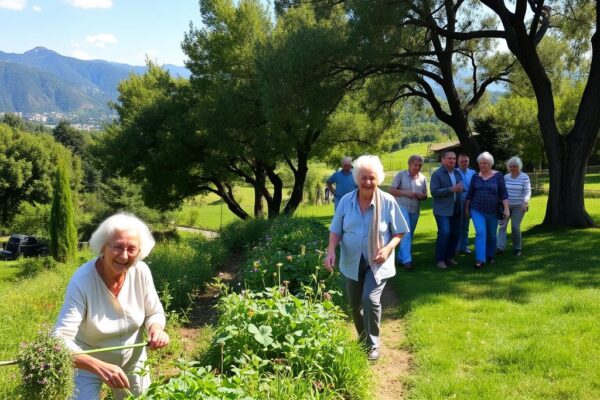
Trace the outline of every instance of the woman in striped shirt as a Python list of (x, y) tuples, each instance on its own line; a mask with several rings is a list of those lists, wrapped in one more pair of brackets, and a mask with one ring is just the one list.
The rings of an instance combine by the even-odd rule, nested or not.
[(522, 166), (522, 162), (519, 157), (515, 156), (506, 161), (506, 165), (510, 173), (505, 175), (504, 179), (509, 198), (509, 206), (510, 214), (509, 218), (502, 223), (498, 229), (496, 254), (500, 254), (504, 251), (506, 244), (506, 234), (509, 219), (511, 223), (513, 249), (515, 256), (520, 256), (522, 250), (521, 223), (525, 213), (528, 209), (528, 205), (531, 195), (531, 188), (529, 176), (521, 172)]

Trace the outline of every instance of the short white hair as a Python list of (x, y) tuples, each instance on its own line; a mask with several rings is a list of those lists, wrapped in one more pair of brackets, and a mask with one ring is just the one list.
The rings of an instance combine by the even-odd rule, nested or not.
[(148, 226), (141, 220), (133, 214), (123, 213), (118, 213), (109, 217), (102, 222), (90, 237), (89, 242), (89, 246), (96, 254), (100, 254), (104, 246), (116, 231), (135, 231), (138, 235), (140, 243), (139, 247), (140, 251), (136, 259), (141, 261), (148, 255), (155, 245), (155, 241)]
[(351, 164), (352, 164), (352, 158), (348, 156), (344, 156), (341, 160), (341, 163), (342, 165), (346, 163)]
[(379, 157), (375, 155), (364, 155), (359, 157), (354, 161), (353, 166), (353, 176), (355, 181), (358, 186), (359, 182), (359, 176), (363, 168), (368, 168), (372, 169), (375, 174), (377, 179), (378, 185), (382, 184), (385, 178), (384, 168)]
[(481, 153), (477, 158), (477, 162), (479, 162), (483, 160), (487, 161), (492, 167), (494, 164), (494, 158), (488, 151)]
[(517, 166), (520, 172), (522, 170), (523, 164), (521, 160), (518, 156), (514, 156), (507, 160), (506, 163), (506, 167), (508, 168), (511, 166)]

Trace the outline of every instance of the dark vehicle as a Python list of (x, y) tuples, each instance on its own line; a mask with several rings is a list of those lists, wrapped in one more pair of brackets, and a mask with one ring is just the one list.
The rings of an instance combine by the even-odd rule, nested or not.
[(48, 253), (48, 248), (46, 244), (41, 242), (36, 237), (20, 234), (12, 234), (6, 244), (4, 250), (0, 251), (0, 259), (11, 260), (21, 257), (40, 256), (46, 256)]

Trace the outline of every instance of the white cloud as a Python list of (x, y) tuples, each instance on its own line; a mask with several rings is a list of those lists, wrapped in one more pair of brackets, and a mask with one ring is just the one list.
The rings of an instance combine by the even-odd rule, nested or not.
[(0, 0), (0, 8), (2, 8), (19, 11), (24, 9), (26, 5), (27, 1), (28, 0)]
[(32, 7), (33, 11), (38, 12), (42, 12), (42, 7), (38, 5), (35, 5)]
[(84, 60), (91, 60), (92, 58), (89, 54), (84, 51), (79, 50), (75, 50), (74, 52), (73, 50), (73, 57)]
[(117, 43), (117, 39), (115, 35), (111, 34), (103, 33), (98, 33), (100, 34), (90, 35), (86, 36), (86, 42), (98, 47), (104, 48), (108, 44), (113, 44)]
[(113, 4), (112, 0), (67, 0), (67, 3), (75, 7), (80, 8), (88, 9), (95, 8), (112, 8)]

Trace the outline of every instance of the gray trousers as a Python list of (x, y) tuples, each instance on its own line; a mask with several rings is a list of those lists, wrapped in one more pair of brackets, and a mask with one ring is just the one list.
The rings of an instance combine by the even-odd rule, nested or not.
[(507, 229), (509, 221), (511, 225), (511, 235), (513, 247), (513, 250), (517, 251), (522, 249), (521, 223), (523, 219), (525, 212), (522, 210), (521, 205), (510, 205), (509, 208), (510, 213), (509, 218), (499, 227), (497, 237), (497, 249), (505, 250), (507, 238)]
[(365, 257), (361, 257), (359, 268), (358, 282), (346, 277), (346, 292), (356, 330), (361, 341), (365, 343), (368, 348), (378, 348), (380, 344), (379, 338), (380, 332), (380, 324), (382, 311), (381, 302), (381, 295), (386, 283), (385, 279), (378, 285), (375, 280), (372, 270), (364, 258)]

